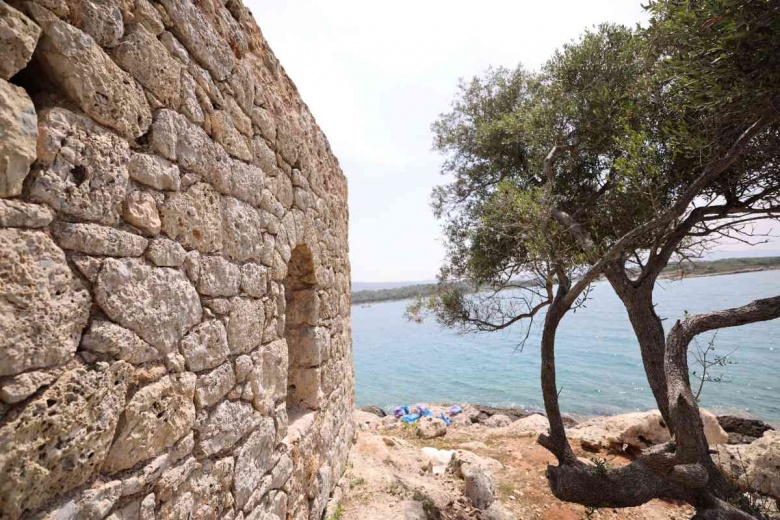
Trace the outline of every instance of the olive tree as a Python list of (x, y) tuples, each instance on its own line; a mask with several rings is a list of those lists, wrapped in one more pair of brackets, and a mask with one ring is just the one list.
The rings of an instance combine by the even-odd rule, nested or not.
[[(538, 440), (557, 457), (558, 465), (547, 468), (550, 487), (558, 498), (591, 506), (629, 507), (657, 498), (685, 500), (696, 507), (700, 518), (750, 518), (733, 505), (736, 494), (711, 460), (688, 374), (687, 353), (689, 343), (702, 332), (780, 317), (780, 296), (708, 314), (684, 317), (666, 334), (654, 309), (653, 290), (659, 274), (670, 262), (695, 256), (723, 237), (754, 241), (750, 225), (758, 219), (777, 219), (780, 203), (780, 12), (777, 2), (754, 0), (668, 1), (651, 2), (649, 28), (603, 25), (556, 52), (541, 71), (495, 69), (462, 85), (451, 110), (434, 123), (435, 147), (446, 155), (443, 171), (454, 179), (433, 192), (434, 214), (443, 221), (448, 255), (440, 274), (438, 294), (409, 307), (412, 318), (432, 312), (442, 324), (468, 331), (494, 331), (543, 316), (541, 384), (551, 432)], [(555, 331), (568, 312), (581, 304), (594, 280), (604, 275), (623, 302), (639, 344), (650, 388), (674, 439), (672, 443), (648, 451), (626, 467), (604, 471), (580, 463), (568, 443), (561, 416), (555, 362)], [(464, 280), (484, 289), (473, 294), (462, 291)]]

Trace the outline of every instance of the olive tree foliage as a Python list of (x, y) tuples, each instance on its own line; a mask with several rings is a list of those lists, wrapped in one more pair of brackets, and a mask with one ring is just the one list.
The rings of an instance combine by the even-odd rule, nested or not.
[[(446, 156), (442, 171), (453, 180), (433, 192), (433, 207), (444, 228), (447, 256), (436, 296), (412, 304), (407, 313), (416, 320), (432, 313), (444, 325), (468, 331), (494, 331), (543, 317), (541, 381), (551, 432), (538, 440), (557, 457), (559, 465), (548, 468), (549, 485), (557, 497), (591, 506), (631, 507), (655, 498), (684, 499), (695, 506), (702, 518), (749, 518), (733, 504), (735, 493), (712, 463), (690, 383), (687, 362), (688, 344), (702, 332), (780, 317), (780, 296), (713, 313), (683, 317), (666, 335), (654, 308), (653, 291), (658, 275), (669, 263), (694, 257), (725, 236), (751, 243), (762, 238), (750, 230), (756, 220), (778, 218), (780, 207), (780, 3), (766, 0), (668, 0), (649, 3), (651, 19), (648, 28), (601, 25), (556, 52), (540, 71), (493, 69), (461, 85), (451, 110), (434, 123), (435, 147)], [(623, 302), (637, 337), (650, 386), (675, 442), (646, 453), (627, 467), (598, 473), (576, 460), (566, 437), (559, 408), (554, 355), (556, 329), (567, 313), (582, 303), (592, 282), (604, 275)], [(483, 290), (464, 293), (464, 281)]]

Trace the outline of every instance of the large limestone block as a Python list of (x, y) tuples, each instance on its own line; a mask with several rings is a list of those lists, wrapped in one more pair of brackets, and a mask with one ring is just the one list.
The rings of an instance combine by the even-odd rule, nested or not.
[(257, 428), (263, 418), (249, 404), (241, 402), (222, 401), (202, 425), (196, 426), (200, 434), (196, 450), (199, 456), (211, 456), (231, 447), (240, 439)]
[(140, 236), (124, 231), (95, 224), (85, 224), (60, 222), (52, 227), (52, 233), (61, 248), (77, 251), (90, 255), (124, 257), (135, 257), (143, 254), (148, 244), (148, 240)]
[[(21, 194), (23, 182), (29, 171), (30, 166), (36, 157), (37, 119), (35, 108), (25, 90), (0, 78), (0, 197), (9, 197)], [(3, 13), (0, 5), (0, 30), (2, 30)], [(5, 62), (5, 56), (0, 52), (0, 63)], [(2, 41), (0, 41), (0, 50), (2, 49)]]
[(220, 201), (220, 196), (212, 187), (205, 183), (196, 183), (186, 191), (169, 194), (160, 211), (163, 232), (187, 248), (193, 248), (205, 253), (218, 251), (222, 246), (222, 227)]
[(237, 453), (233, 483), (233, 490), (237, 508), (242, 509), (252, 493), (259, 484), (264, 475), (271, 469), (274, 462), (273, 455), (275, 444), (275, 431), (273, 418), (265, 417), (260, 420), (256, 430), (249, 437)]
[(168, 239), (158, 237), (150, 241), (149, 246), (146, 251), (146, 257), (156, 265), (162, 267), (177, 267), (183, 265), (186, 255), (186, 250), (178, 243)]
[(248, 204), (231, 197), (222, 197), (222, 216), (224, 251), (227, 257), (234, 261), (261, 260), (264, 244), (263, 236), (267, 225), (267, 220), (263, 216), (261, 210), (257, 210)]
[(235, 374), (231, 363), (227, 362), (208, 373), (202, 375), (198, 377), (195, 395), (195, 403), (201, 408), (208, 407), (220, 401), (236, 384)]
[(128, 164), (128, 171), (129, 177), (137, 182), (147, 185), (159, 190), (179, 191), (181, 184), (180, 175), (178, 166), (174, 165), (162, 158), (152, 155), (137, 153), (133, 153)]
[(167, 376), (155, 383), (141, 389), (132, 398), (125, 408), (120, 427), (103, 466), (103, 470), (110, 473), (129, 468), (142, 461), (160, 454), (189, 432), (192, 428), (195, 420), (195, 410), (193, 398), (197, 376), (191, 373), (182, 373)]
[(139, 261), (127, 259), (123, 260), (107, 259), (98, 277), (95, 288), (95, 299), (106, 314), (114, 321), (131, 330), (162, 353), (172, 352), (183, 335), (194, 325), (201, 321), (202, 309), (198, 295), (183, 273), (170, 268), (156, 268), (145, 265)]
[(56, 83), (87, 114), (99, 123), (114, 129), (127, 138), (134, 139), (145, 133), (151, 122), (151, 112), (144, 93), (131, 76), (114, 63), (91, 36), (59, 19), (54, 14), (37, 4), (27, 3), (30, 13), (44, 31), (35, 54), (50, 80)]
[(111, 55), (119, 66), (130, 74), (165, 106), (175, 109), (179, 109), (180, 101), (181, 79), (183, 66), (173, 58), (162, 43), (142, 25), (134, 24), (130, 29), (120, 43), (111, 51)]
[(190, 0), (164, 0), (159, 2), (164, 6), (169, 18), (173, 23), (172, 32), (184, 45), (192, 56), (204, 67), (209, 71), (216, 81), (225, 81), (235, 65), (235, 57), (229, 45), (206, 19), (202, 11)]
[(160, 359), (161, 355), (157, 350), (133, 332), (112, 322), (104, 320), (94, 320), (82, 339), (81, 348), (94, 352), (108, 355), (135, 364), (140, 364)]
[(222, 363), (230, 353), (227, 341), (227, 335), (224, 325), (219, 320), (209, 320), (193, 328), (181, 341), (181, 351), (190, 370), (196, 372), (215, 367)]
[(26, 16), (3, 1), (0, 1), (0, 54), (3, 58), (0, 62), (0, 78), (8, 80), (28, 64), (31, 58), (41, 32), (40, 28)]
[(46, 203), (56, 210), (86, 221), (114, 224), (119, 221), (122, 203), (125, 197), (128, 176), (127, 165), (129, 158), (129, 147), (127, 142), (88, 119), (61, 108), (55, 108), (42, 112), (39, 121), (38, 160), (40, 165), (33, 170), (30, 194), (33, 200)]
[(12, 518), (23, 516), (25, 511), (33, 511), (52, 498), (63, 494), (89, 481), (99, 470), (109, 449), (125, 400), (131, 366), (121, 361), (108, 367), (99, 365), (97, 369), (79, 368), (63, 375), (37, 399), (25, 407), (21, 414), (0, 429), (2, 448), (0, 454), (0, 511)]
[(4, 199), (0, 199), (0, 227), (21, 227), (38, 228), (47, 226), (53, 219), (54, 215), (50, 208), (44, 205), (35, 204), (29, 203), (14, 199), (8, 200)]
[(262, 301), (249, 298), (236, 297), (231, 300), (231, 311), (229, 315), (227, 329), (229, 346), (231, 354), (240, 354), (249, 352), (261, 344), (265, 320), (264, 305)]
[(90, 296), (74, 278), (63, 253), (44, 232), (13, 229), (0, 229), (0, 376), (11, 375), (33, 368), (38, 368), (65, 363), (75, 353), (81, 334), (89, 316)]
[(176, 486), (172, 499), (164, 502), (156, 516), (157, 520), (202, 519), (232, 518), (233, 495), (229, 492), (234, 470), (234, 460), (231, 456), (216, 461), (205, 460), (201, 466), (193, 470), (181, 485)]
[(199, 293), (206, 296), (233, 296), (239, 293), (241, 275), (239, 266), (231, 263), (220, 256), (201, 256), (200, 261), (200, 267), (201, 269), (197, 287)]

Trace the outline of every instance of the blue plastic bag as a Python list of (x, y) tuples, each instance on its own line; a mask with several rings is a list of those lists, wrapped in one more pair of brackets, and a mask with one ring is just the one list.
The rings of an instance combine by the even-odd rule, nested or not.
[(415, 422), (420, 419), (420, 414), (416, 413), (412, 413), (414, 414), (407, 414), (402, 416), (401, 419), (404, 422), (410, 424)]
[(462, 408), (460, 406), (456, 405), (452, 405), (449, 409), (449, 414), (450, 416), (454, 416), (459, 414), (462, 412)]
[(447, 417), (445, 416), (443, 412), (441, 414), (440, 412), (440, 417), (438, 417), (444, 421), (446, 426), (450, 426), (452, 421)]

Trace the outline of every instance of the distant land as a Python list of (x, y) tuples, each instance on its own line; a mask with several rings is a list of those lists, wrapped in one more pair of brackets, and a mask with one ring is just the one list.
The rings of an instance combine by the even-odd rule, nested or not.
[[(694, 264), (687, 263), (681, 268), (677, 265), (670, 265), (664, 271), (662, 277), (668, 279), (684, 277), (710, 276), (780, 269), (780, 256), (763, 257), (727, 258), (708, 261), (699, 261)], [(437, 285), (434, 281), (425, 281), (421, 282), (353, 282), (352, 304), (366, 304), (409, 299), (432, 295)]]

